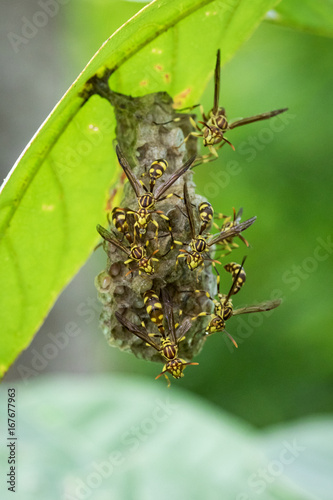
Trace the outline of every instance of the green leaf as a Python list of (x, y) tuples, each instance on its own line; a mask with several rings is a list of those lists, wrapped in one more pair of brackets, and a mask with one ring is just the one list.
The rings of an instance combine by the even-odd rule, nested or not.
[(332, 37), (333, 35), (333, 0), (283, 0), (276, 9), (272, 11), (268, 14), (267, 19), (272, 22), (310, 33), (323, 36)]
[(196, 103), (213, 72), (217, 47), (222, 49), (222, 64), (229, 60), (237, 49), (250, 35), (268, 10), (276, 4), (276, 0), (255, 0), (250, 3), (245, 0), (157, 0), (148, 5), (112, 35), (96, 54), (53, 111), (27, 147), (4, 184), (0, 202), (0, 256), (3, 267), (0, 280), (1, 300), (1, 314), (0, 323), (2, 327), (0, 369), (3, 374), (20, 352), (27, 346), (60, 292), (86, 260), (98, 240), (95, 225), (105, 221), (105, 208), (110, 187), (115, 185), (119, 173), (112, 147), (115, 123), (112, 106), (97, 95), (85, 100), (82, 94), (90, 77), (108, 68), (112, 73), (109, 83), (113, 90), (135, 95), (164, 90), (170, 93), (180, 106)]
[[(98, 500), (109, 498), (128, 500), (135, 498), (157, 498), (161, 500), (202, 499), (214, 500), (218, 498), (245, 500), (260, 498), (264, 500), (331, 500), (333, 484), (332, 472), (333, 460), (333, 420), (329, 417), (298, 422), (270, 430), (258, 431), (239, 419), (218, 409), (201, 398), (190, 396), (188, 392), (166, 387), (165, 381), (150, 381), (134, 378), (100, 376), (89, 379), (80, 377), (52, 379), (44, 378), (16, 387), (18, 398), (19, 437), (18, 492), (25, 491), (19, 498), (26, 500), (39, 498), (72, 500), (83, 498)], [(0, 452), (1, 462), (7, 461), (8, 449), (2, 445)], [(1, 391), (3, 404), (8, 397), (3, 385)]]

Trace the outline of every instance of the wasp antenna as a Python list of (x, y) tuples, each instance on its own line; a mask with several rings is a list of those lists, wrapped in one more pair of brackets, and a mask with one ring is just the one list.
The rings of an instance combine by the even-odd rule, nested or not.
[(211, 130), (211, 128), (207, 123), (202, 121), (199, 121), (197, 122), (205, 126), (210, 130)]
[(238, 348), (238, 345), (234, 338), (225, 330), (224, 331), (231, 341), (232, 341), (236, 348)]
[(234, 151), (235, 151), (235, 148), (233, 144), (228, 140), (224, 137), (223, 136), (223, 141), (225, 141), (225, 143), (229, 144)]
[(214, 96), (213, 113), (216, 114), (218, 110), (219, 104), (220, 84), (220, 70), (221, 66), (220, 59), (220, 49), (217, 50), (216, 62), (214, 78)]

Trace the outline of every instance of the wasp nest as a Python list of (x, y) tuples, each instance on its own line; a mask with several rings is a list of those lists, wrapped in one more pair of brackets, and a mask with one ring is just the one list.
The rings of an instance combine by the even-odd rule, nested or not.
[[(216, 277), (213, 273), (211, 263), (206, 260), (202, 269), (193, 271), (189, 270), (183, 257), (176, 266), (176, 261), (181, 246), (175, 244), (172, 250), (172, 238), (178, 242), (187, 243), (191, 241), (189, 222), (185, 214), (183, 198), (184, 181), (187, 183), (190, 198), (195, 210), (206, 199), (196, 193), (192, 170), (187, 170), (165, 193), (174, 195), (156, 204), (155, 210), (162, 212), (169, 218), (172, 236), (168, 229), (169, 223), (157, 213), (152, 215), (158, 226), (158, 243), (155, 238), (156, 226), (150, 222), (143, 239), (150, 242), (147, 250), (148, 256), (158, 250), (153, 256), (159, 261), (154, 262), (155, 272), (151, 275), (144, 273), (140, 274), (134, 264), (134, 270), (129, 274), (124, 262), (127, 258), (123, 251), (105, 240), (103, 244), (107, 255), (107, 267), (96, 277), (96, 284), (103, 307), (101, 318), (101, 327), (110, 345), (133, 352), (137, 357), (162, 362), (160, 354), (133, 335), (118, 322), (115, 316), (116, 311), (137, 325), (144, 321), (149, 332), (159, 332), (151, 322), (144, 306), (143, 293), (151, 289), (159, 293), (160, 289), (167, 286), (170, 294), (176, 320), (197, 315), (202, 311), (212, 311), (212, 304), (204, 294), (195, 294), (194, 290), (204, 290), (214, 296), (216, 288)], [(180, 115), (182, 119), (177, 121), (172, 99), (165, 93), (158, 93), (135, 98), (112, 93), (112, 104), (115, 110), (117, 121), (117, 141), (132, 170), (133, 174), (145, 184), (149, 191), (149, 179), (147, 173), (152, 163), (158, 159), (165, 159), (168, 165), (162, 177), (156, 180), (156, 188), (167, 182), (175, 171), (185, 164), (186, 159), (196, 154), (196, 139), (184, 140), (192, 130), (189, 120), (184, 119), (184, 114)], [(179, 355), (189, 360), (201, 350), (205, 339), (205, 319), (201, 317), (195, 321), (183, 340), (179, 345)], [(138, 209), (137, 197), (130, 183), (126, 181), (120, 206), (134, 210)], [(127, 218), (133, 234), (134, 216), (129, 214)], [(111, 223), (110, 230), (118, 231)], [(179, 310), (183, 313), (179, 319)]]

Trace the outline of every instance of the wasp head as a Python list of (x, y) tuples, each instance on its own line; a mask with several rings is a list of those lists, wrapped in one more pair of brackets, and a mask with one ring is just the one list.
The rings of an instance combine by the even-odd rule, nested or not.
[(225, 326), (225, 322), (223, 318), (219, 316), (214, 316), (208, 325), (206, 329), (206, 335), (210, 335), (224, 330)]
[(203, 259), (201, 254), (195, 251), (191, 252), (193, 253), (188, 253), (186, 258), (186, 262), (188, 266), (188, 268), (192, 271), (198, 268), (203, 263)]
[(144, 258), (139, 261), (139, 270), (144, 272), (149, 275), (154, 274), (155, 272), (154, 266), (153, 262), (151, 258)]

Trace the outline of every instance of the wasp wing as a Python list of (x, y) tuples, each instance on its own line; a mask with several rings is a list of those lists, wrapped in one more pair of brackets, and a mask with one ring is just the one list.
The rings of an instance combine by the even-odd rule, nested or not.
[(255, 221), (257, 217), (256, 216), (247, 220), (221, 232), (216, 235), (213, 236), (211, 240), (207, 243), (209, 247), (224, 240), (225, 239), (239, 235), (240, 233), (250, 227)]
[(116, 147), (116, 152), (120, 166), (123, 168), (124, 172), (128, 179), (137, 197), (141, 196), (142, 190), (142, 186), (137, 178), (133, 173), (129, 164), (124, 156), (121, 151), (118, 145)]
[(241, 207), (238, 211), (236, 215), (234, 212), (234, 221), (239, 222), (241, 219), (243, 212), (243, 207)]
[(177, 341), (186, 335), (186, 334), (193, 324), (190, 319), (186, 318), (177, 329)]
[(130, 255), (130, 253), (129, 249), (122, 245), (119, 241), (112, 237), (111, 233), (105, 229), (105, 228), (98, 224), (96, 227), (97, 230), (102, 237), (102, 238), (118, 248), (124, 252), (128, 255)]
[(251, 313), (262, 312), (271, 310), (277, 307), (281, 304), (282, 300), (281, 299), (277, 299), (275, 300), (263, 302), (255, 305), (250, 306), (246, 306), (242, 308), (237, 309), (233, 311), (233, 316), (235, 315)]
[(119, 312), (115, 312), (116, 317), (119, 322), (123, 326), (129, 331), (135, 335), (155, 349), (155, 350), (160, 351), (160, 347), (150, 338), (146, 330), (134, 324), (122, 316)]
[(161, 291), (162, 303), (163, 307), (164, 315), (166, 319), (168, 327), (168, 335), (173, 343), (176, 344), (176, 340), (175, 325), (174, 319), (173, 308), (171, 300), (169, 293), (166, 288), (162, 288)]
[(188, 183), (184, 182), (184, 189), (183, 191), (185, 204), (187, 213), (189, 220), (191, 235), (192, 239), (195, 239), (196, 235), (194, 219), (192, 204), (191, 204), (188, 191), (187, 184)]
[(214, 97), (213, 114), (215, 114), (216, 116), (219, 107), (219, 103), (220, 85), (220, 65), (221, 67), (220, 60), (220, 49), (218, 49), (215, 69), (214, 82)]
[(278, 115), (288, 110), (288, 108), (284, 108), (280, 109), (269, 112), (264, 113), (250, 117), (244, 118), (233, 122), (229, 124), (229, 129), (231, 129), (244, 125), (258, 121), (264, 120)]
[(167, 181), (158, 187), (155, 191), (155, 200), (158, 201), (162, 196), (176, 181), (179, 178), (189, 169), (196, 158), (196, 154), (184, 163), (184, 165), (174, 172)]

